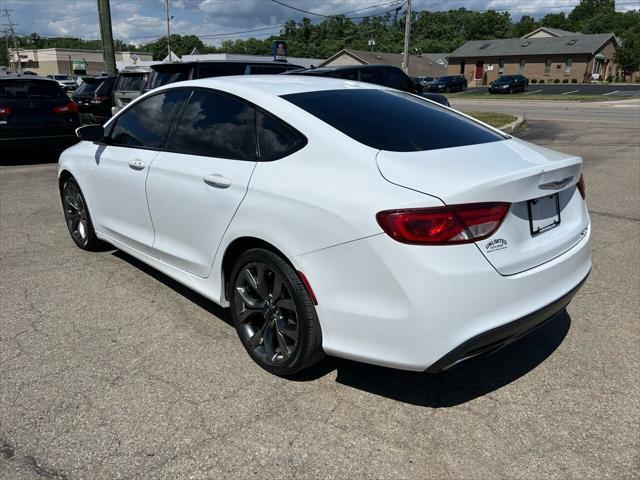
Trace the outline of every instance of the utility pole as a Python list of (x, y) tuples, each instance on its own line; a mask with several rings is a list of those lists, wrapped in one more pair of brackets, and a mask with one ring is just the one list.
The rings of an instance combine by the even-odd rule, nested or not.
[(170, 26), (169, 5), (169, 0), (165, 0), (166, 23), (167, 25), (167, 45), (168, 57), (170, 63), (172, 60), (172, 56), (170, 42)]
[[(9, 29), (8, 29), (12, 37), (13, 42), (15, 49), (15, 53), (17, 60), (18, 68), (17, 73), (21, 73), (22, 69), (21, 61), (19, 51), (17, 39), (16, 39), (14, 27), (17, 24), (13, 24), (11, 18), (10, 13), (5, 7), (4, 11), (4, 15), (7, 19)], [(11, 63), (10, 58), (9, 61)]]
[(404, 72), (408, 75), (409, 69), (409, 51), (411, 28), (412, 0), (407, 0), (407, 9), (405, 23), (404, 53), (403, 62), (403, 68)]
[(110, 7), (109, 0), (97, 0), (98, 11), (100, 28), (103, 54), (106, 71), (109, 76), (116, 76), (116, 71), (115, 55), (112, 30)]

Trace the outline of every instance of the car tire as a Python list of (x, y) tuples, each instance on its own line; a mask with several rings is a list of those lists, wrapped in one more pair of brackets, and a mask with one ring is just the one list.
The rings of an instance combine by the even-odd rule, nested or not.
[(97, 238), (85, 198), (77, 182), (72, 176), (65, 180), (61, 190), (61, 199), (67, 227), (74, 242), (78, 247), (84, 250), (93, 251), (102, 249), (105, 244), (101, 240)]
[(324, 357), (320, 325), (312, 298), (298, 274), (287, 261), (278, 255), (266, 249), (256, 248), (243, 253), (235, 263), (230, 276), (228, 291), (233, 324), (242, 343), (248, 354), (259, 366), (273, 374), (281, 376), (290, 376), (312, 366)]

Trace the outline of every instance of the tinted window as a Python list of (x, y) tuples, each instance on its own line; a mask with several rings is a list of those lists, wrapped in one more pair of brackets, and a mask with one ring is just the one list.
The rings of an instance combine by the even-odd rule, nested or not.
[(76, 90), (74, 94), (75, 95), (83, 94), (92, 95), (98, 87), (102, 81), (99, 81), (84, 79), (84, 83), (81, 84)]
[(385, 70), (387, 78), (386, 85), (392, 88), (412, 92), (413, 90), (413, 86), (410, 80), (400, 71), (396, 69), (389, 68)]
[(198, 78), (204, 78), (220, 76), (245, 75), (246, 65), (242, 64), (209, 63), (200, 63), (198, 66)]
[(282, 96), (287, 100), (315, 116), (359, 142), (377, 149), (396, 151), (420, 151), (484, 143), (502, 140), (504, 137), (468, 119), (432, 103), (402, 92), (387, 90), (361, 89), (308, 92)]
[(50, 81), (28, 80), (17, 79), (15, 80), (0, 80), (0, 98), (5, 99), (16, 99), (23, 98), (27, 99), (46, 98), (62, 98), (67, 96), (57, 82)]
[(141, 89), (144, 77), (141, 73), (140, 75), (123, 75), (118, 77), (115, 88), (113, 88), (117, 91), (138, 91)]
[(360, 81), (370, 83), (381, 85), (385, 85), (385, 80), (381, 70), (376, 68), (368, 68), (360, 70)]
[(287, 71), (291, 69), (289, 66), (283, 65), (252, 65), (250, 71), (251, 74), (279, 74), (283, 72)]
[(184, 110), (175, 133), (172, 137), (172, 149), (181, 153), (232, 159), (256, 160), (255, 129), (255, 110), (250, 106), (232, 97), (216, 93), (199, 90), (195, 90)]
[(151, 73), (148, 84), (146, 87), (148, 90), (172, 83), (189, 79), (190, 68), (183, 68), (177, 71), (159, 71), (155, 70)]
[(115, 82), (115, 78), (107, 78), (99, 84), (94, 93), (99, 96), (110, 96), (112, 92)]
[(336, 78), (358, 81), (358, 74), (357, 70), (338, 70), (336, 71), (331, 73), (330, 76)]
[(110, 135), (110, 143), (115, 145), (154, 148), (162, 147), (164, 136), (169, 124), (170, 117), (175, 107), (181, 102), (185, 94), (185, 90), (171, 90), (171, 91), (152, 96), (138, 103), (118, 117)]
[(305, 145), (306, 139), (300, 134), (281, 122), (268, 115), (258, 112), (256, 115), (258, 141), (260, 156), (261, 160), (270, 160), (282, 157), (288, 155), (301, 148)]

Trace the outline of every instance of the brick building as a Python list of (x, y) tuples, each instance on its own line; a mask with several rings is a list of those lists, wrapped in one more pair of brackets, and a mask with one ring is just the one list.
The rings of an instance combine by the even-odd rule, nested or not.
[(587, 82), (615, 77), (618, 72), (614, 54), (621, 41), (613, 33), (597, 34), (583, 34), (556, 29), (541, 27), (521, 38), (469, 41), (449, 55), (448, 73), (453, 75), (464, 74), (470, 85), (481, 84), (486, 71), (488, 83), (503, 74), (523, 74), (531, 80), (544, 81), (549, 84), (555, 80), (573, 82)]

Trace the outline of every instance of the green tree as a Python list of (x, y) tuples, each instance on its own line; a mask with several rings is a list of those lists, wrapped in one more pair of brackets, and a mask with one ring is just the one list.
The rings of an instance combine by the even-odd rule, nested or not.
[(513, 35), (517, 37), (521, 37), (535, 30), (539, 25), (532, 16), (527, 15), (523, 15), (520, 19), (520, 21), (514, 25), (513, 31)]
[(640, 27), (636, 27), (635, 31), (628, 32), (627, 34), (622, 37), (622, 46), (616, 50), (616, 62), (627, 72), (631, 72), (637, 70), (640, 66)]

